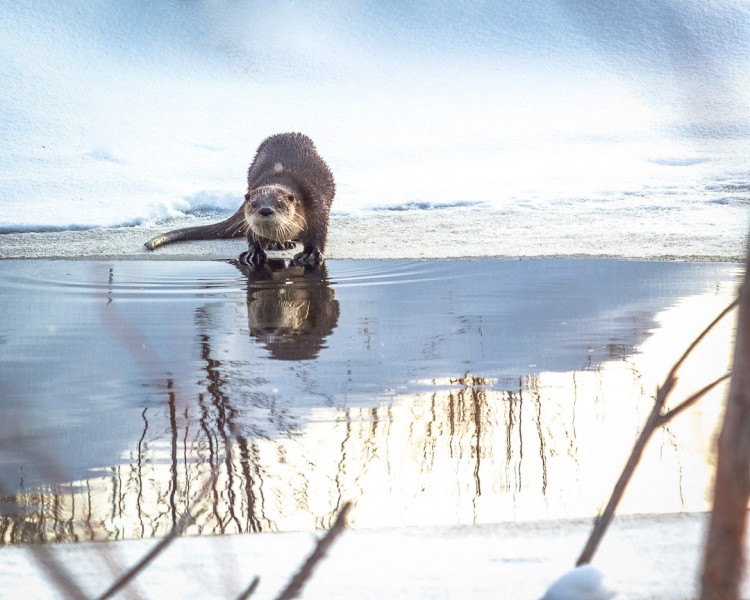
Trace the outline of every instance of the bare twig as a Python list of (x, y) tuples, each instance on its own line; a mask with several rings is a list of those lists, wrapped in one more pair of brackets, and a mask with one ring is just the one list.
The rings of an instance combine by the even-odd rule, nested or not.
[(204, 485), (189, 507), (174, 526), (170, 532), (158, 543), (137, 563), (126, 572), (103, 593), (98, 600), (104, 600), (111, 597), (123, 588), (151, 563), (155, 559), (173, 542), (179, 537), (186, 527), (193, 522), (195, 517), (192, 514), (193, 507), (199, 504), (207, 493), (214, 485), (219, 474), (215, 470), (212, 475)]
[(739, 300), (739, 296), (717, 316), (687, 348), (681, 357), (674, 365), (670, 371), (665, 382), (665, 388), (667, 383), (673, 380), (676, 381), (676, 373), (679, 368), (687, 358), (708, 333), (732, 310), (738, 306)]
[(660, 426), (665, 424), (679, 414), (697, 402), (701, 398), (721, 383), (731, 377), (731, 371), (720, 377), (693, 394), (681, 403), (661, 416), (658, 425)]
[(251, 582), (249, 586), (237, 597), (237, 600), (245, 600), (250, 597), (256, 590), (259, 584), (260, 579), (257, 575)]
[(53, 552), (43, 543), (29, 545), (31, 555), (41, 568), (43, 573), (52, 580), (64, 594), (66, 598), (77, 599), (85, 599), (87, 596), (66, 568), (55, 556)]
[[(40, 533), (36, 541), (26, 546), (31, 556), (39, 566), (42, 572), (62, 590), (67, 598), (85, 598), (86, 595), (65, 566), (55, 555), (53, 551), (47, 546), (44, 534)], [(43, 471), (58, 481), (65, 481), (66, 475), (56, 465), (49, 455), (37, 447), (28, 442), (26, 437), (20, 432), (14, 437), (10, 441), (16, 451), (27, 457)], [(0, 480), (0, 492), (4, 495), (13, 495), (4, 489), (5, 485)]]
[(703, 339), (716, 325), (721, 319), (737, 306), (739, 300), (737, 298), (717, 316), (695, 339), (688, 347), (669, 372), (663, 385), (658, 389), (652, 410), (648, 417), (614, 488), (604, 510), (597, 520), (583, 550), (576, 563), (577, 566), (590, 563), (613, 517), (626, 488), (641, 458), (647, 444), (654, 431), (675, 416), (690, 406), (728, 376), (723, 376), (694, 394), (675, 408), (662, 415), (662, 411), (668, 397), (677, 381), (677, 372), (686, 359)]
[(346, 517), (351, 507), (351, 502), (346, 502), (341, 508), (333, 525), (329, 531), (318, 541), (315, 548), (311, 554), (293, 577), (290, 582), (277, 598), (277, 600), (290, 600), (298, 597), (307, 581), (310, 579), (313, 571), (317, 564), (324, 556), (335, 540), (345, 527)]
[(660, 416), (660, 405), (656, 402), (634, 446), (630, 456), (613, 490), (609, 500), (604, 510), (596, 522), (584, 549), (576, 562), (576, 566), (590, 563), (612, 519), (628, 483), (639, 462), (646, 445), (651, 435), (658, 424)]

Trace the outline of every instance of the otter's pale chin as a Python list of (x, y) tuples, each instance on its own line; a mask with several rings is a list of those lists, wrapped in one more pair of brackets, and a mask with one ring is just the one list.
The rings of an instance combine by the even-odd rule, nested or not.
[(248, 226), (257, 237), (279, 242), (285, 241), (293, 239), (301, 232), (302, 228), (296, 221), (283, 215), (276, 215), (268, 217), (264, 217), (252, 214), (247, 219)]

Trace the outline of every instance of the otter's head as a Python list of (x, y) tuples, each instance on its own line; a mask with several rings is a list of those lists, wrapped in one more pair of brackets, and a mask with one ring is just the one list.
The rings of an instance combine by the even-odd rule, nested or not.
[(268, 185), (255, 188), (246, 194), (244, 209), (246, 221), (251, 231), (259, 238), (263, 238), (273, 241), (283, 241), (295, 239), (305, 225), (304, 212), (301, 203), (301, 199), (295, 191), (288, 187), (281, 185)]

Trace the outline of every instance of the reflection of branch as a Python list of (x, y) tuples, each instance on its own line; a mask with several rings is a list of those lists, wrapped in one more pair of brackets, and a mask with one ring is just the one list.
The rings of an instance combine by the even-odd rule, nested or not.
[(578, 566), (590, 563), (614, 515), (615, 511), (636, 468), (651, 436), (656, 429), (690, 406), (728, 376), (721, 377), (694, 394), (675, 408), (663, 414), (662, 410), (670, 393), (677, 381), (677, 372), (687, 358), (708, 333), (725, 316), (738, 305), (738, 298), (722, 311), (701, 333), (688, 347), (671, 369), (663, 385), (658, 388), (653, 408), (634, 446), (630, 456), (614, 488), (607, 505), (595, 524), (591, 534), (576, 564)]
[[(224, 390), (225, 381), (221, 373), (222, 362), (212, 357), (212, 340), (208, 334), (204, 333), (200, 336), (201, 344), (201, 358), (205, 363), (204, 369), (206, 373), (207, 381), (206, 389), (212, 399), (212, 403), (216, 411), (216, 421), (217, 435), (221, 436), (224, 448), (224, 460), (227, 480), (226, 489), (229, 521), (234, 523), (238, 532), (246, 531), (248, 527), (243, 528), (235, 511), (235, 463), (233, 449), (234, 442), (238, 437), (238, 432), (234, 422), (236, 411), (233, 407), (228, 396)], [(221, 533), (226, 533), (226, 526), (228, 522), (220, 518), (218, 511), (219, 490), (216, 490), (214, 512)], [(204, 308), (196, 309), (196, 323), (199, 328), (203, 325), (202, 321), (210, 321), (209, 315)], [(248, 521), (253, 521), (255, 508), (248, 496)]]
[(199, 493), (194, 500), (191, 507), (186, 510), (174, 526), (168, 535), (164, 538), (135, 565), (132, 567), (100, 596), (100, 600), (104, 600), (111, 597), (123, 588), (155, 559), (173, 542), (179, 537), (186, 527), (190, 525), (194, 520), (195, 516), (191, 513), (191, 508), (201, 503), (204, 497), (213, 486), (218, 476), (218, 470), (214, 470), (213, 474), (204, 485)]
[(306, 583), (310, 578), (314, 569), (323, 558), (335, 540), (345, 527), (346, 517), (351, 507), (351, 502), (346, 502), (342, 507), (331, 529), (318, 541), (314, 550), (297, 572), (287, 586), (276, 599), (279, 600), (289, 600), (298, 597)]
[[(251, 461), (250, 448), (246, 437), (238, 433), (235, 433), (240, 452), (240, 462), (244, 483), (245, 499), (247, 502), (247, 513), (248, 525), (246, 531), (259, 532), (263, 529), (259, 518), (256, 514), (256, 507), (258, 501), (253, 490), (254, 481), (250, 466)], [(261, 504), (260, 512), (263, 513), (263, 508)]]
[(173, 380), (169, 378), (167, 383), (168, 395), (169, 417), (171, 436), (170, 452), (171, 462), (170, 468), (171, 474), (171, 488), (169, 496), (169, 504), (171, 511), (171, 515), (172, 527), (174, 527), (177, 521), (177, 513), (176, 498), (178, 487), (178, 466), (177, 447), (178, 431), (176, 415), (176, 396), (174, 390)]
[(474, 421), (475, 445), (475, 460), (473, 473), (475, 490), (475, 494), (472, 501), (474, 522), (477, 518), (476, 509), (477, 501), (482, 494), (481, 485), (481, 478), (480, 474), (481, 464), (483, 423), (482, 418), (482, 408), (485, 403), (484, 393), (472, 384), (470, 389)]

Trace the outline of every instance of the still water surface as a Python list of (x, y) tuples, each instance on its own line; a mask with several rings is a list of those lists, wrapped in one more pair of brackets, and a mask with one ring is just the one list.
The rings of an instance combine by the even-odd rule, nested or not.
[[(737, 265), (563, 259), (511, 261), (331, 261), (318, 271), (273, 264), (267, 271), (251, 274), (228, 262), (80, 261), (0, 261), (0, 543), (140, 538), (166, 534), (214, 474), (211, 486), (197, 507), (190, 535), (327, 528), (344, 501), (354, 501), (349, 523), (355, 527), (463, 524), (594, 516), (604, 503), (649, 410), (656, 385), (692, 338), (733, 298), (741, 269)], [(723, 387), (656, 435), (622, 505), (622, 512), (675, 512), (707, 509), (713, 455), (711, 445), (718, 426)], [(727, 371), (732, 320), (711, 335), (694, 361), (687, 364), (674, 401)]]

